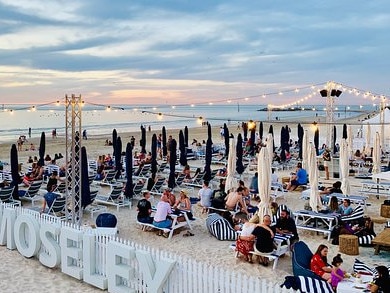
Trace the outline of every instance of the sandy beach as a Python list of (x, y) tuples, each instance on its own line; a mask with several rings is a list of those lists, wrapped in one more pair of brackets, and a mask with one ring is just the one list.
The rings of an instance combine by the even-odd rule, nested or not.
[[(136, 201), (131, 209), (122, 208), (118, 213), (114, 207), (109, 207), (109, 211), (115, 214), (118, 220), (119, 237), (168, 251), (203, 262), (233, 270), (238, 274), (252, 275), (271, 280), (281, 285), (285, 276), (292, 275), (291, 255), (287, 255), (279, 260), (277, 268), (274, 272), (271, 267), (266, 268), (256, 264), (250, 264), (239, 258), (235, 258), (235, 254), (229, 247), (232, 241), (219, 241), (209, 234), (205, 225), (206, 214), (202, 214), (199, 206), (193, 206), (195, 216), (197, 220), (193, 222), (193, 229), (194, 237), (183, 237), (184, 232), (173, 236), (171, 240), (163, 239), (154, 232), (142, 232), (136, 226)], [(51, 291), (72, 292), (99, 292), (100, 290), (65, 275), (56, 270), (49, 269), (43, 266), (36, 260), (25, 259), (16, 251), (11, 251), (4, 247), (0, 247), (1, 269), (0, 284), (2, 292), (19, 292), (23, 290), (33, 292)], [(344, 261), (343, 268), (351, 272), (355, 257), (371, 266), (390, 263), (390, 252), (383, 252), (375, 256), (373, 247), (360, 247), (360, 255), (354, 256), (342, 255)], [(96, 159), (99, 155), (112, 153), (112, 146), (105, 146), (105, 139), (111, 139), (111, 134), (96, 136), (91, 136), (82, 142), (87, 149), (89, 160)], [(320, 234), (300, 230), (299, 235), (301, 240), (305, 241), (313, 252), (321, 242), (329, 246), (329, 260), (338, 253), (339, 247), (331, 244)], [(303, 209), (305, 201), (300, 198), (302, 192), (289, 192), (286, 197), (277, 200), (278, 204), (285, 204), (293, 211)], [(65, 156), (65, 144), (64, 137), (58, 137), (54, 139), (47, 133), (46, 138), (46, 153), (52, 156), (56, 153), (61, 153)], [(366, 214), (372, 216), (379, 216), (380, 206), (383, 202), (383, 198), (370, 197), (369, 201), (371, 205), (367, 207)], [(207, 126), (189, 129), (189, 142), (194, 138), (200, 141), (207, 137)], [(0, 159), (5, 162), (9, 161), (9, 155), (12, 142), (5, 142), (0, 145)], [(27, 160), (29, 156), (38, 156), (38, 151), (22, 151), (17, 154), (23, 169), (27, 167)], [(140, 133), (118, 133), (122, 140), (124, 150), (127, 143), (134, 134), (137, 144), (139, 146)], [(360, 180), (350, 177), (352, 194), (358, 194), (361, 185)], [(214, 126), (213, 131), (213, 143), (223, 143), (219, 133), (219, 126)], [(296, 125), (290, 125), (292, 140), (297, 140)], [(167, 129), (167, 135), (173, 135), (174, 138), (178, 139), (179, 130)], [(160, 131), (147, 132), (147, 150), (150, 149), (151, 135)], [(239, 131), (236, 125), (230, 125), (228, 130), (236, 136)], [(331, 185), (336, 179), (325, 180), (321, 176), (318, 180), (326, 185)], [(84, 215), (83, 224), (91, 224), (95, 220), (91, 220), (89, 215)], [(279, 135), (280, 129), (284, 124), (274, 124), (274, 133)], [(288, 175), (292, 170), (278, 171), (279, 178)], [(191, 166), (202, 166), (202, 161), (188, 161)], [(385, 224), (375, 224), (375, 232), (380, 232)], [(28, 141), (38, 145), (40, 137), (34, 137)], [(252, 174), (245, 174), (244, 179), (248, 185)], [(269, 124), (265, 124), (264, 133), (268, 132)], [(196, 188), (191, 196), (196, 196), (197, 190)], [(321, 129), (320, 135), (325, 133), (325, 129)], [(212, 165), (212, 169), (220, 168), (216, 165)], [(276, 138), (276, 145), (280, 144)], [(303, 127), (308, 130), (308, 125)], [(65, 162), (59, 160), (60, 164)], [(16, 280), (13, 276), (18, 276)]]

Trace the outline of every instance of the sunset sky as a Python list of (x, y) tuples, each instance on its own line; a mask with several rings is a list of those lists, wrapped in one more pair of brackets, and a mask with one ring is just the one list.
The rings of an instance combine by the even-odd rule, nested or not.
[[(57, 0), (0, 0), (0, 103), (38, 103), (52, 101), (62, 98), (67, 94), (81, 94), (86, 101), (98, 103), (127, 104), (163, 104), (208, 103), (219, 100), (252, 98), (244, 100), (249, 103), (281, 105), (291, 103), (314, 91), (318, 91), (326, 82), (332, 80), (365, 92), (389, 96), (390, 40), (390, 2), (385, 0), (369, 1), (353, 0), (335, 1), (263, 1), (203, 0), (199, 1), (175, 0), (165, 1), (153, 0), (136, 1), (122, 0), (109, 1), (97, 0), (69, 1)], [(373, 104), (373, 99), (345, 91), (339, 99), (339, 104)], [(318, 104), (324, 101), (315, 93), (311, 98), (302, 103)], [(301, 87), (308, 87), (307, 91), (287, 92)], [(315, 83), (321, 86), (311, 88)]]

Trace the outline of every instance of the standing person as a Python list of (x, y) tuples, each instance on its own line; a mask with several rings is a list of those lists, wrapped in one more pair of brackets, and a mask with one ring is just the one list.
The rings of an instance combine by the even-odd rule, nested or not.
[(311, 271), (312, 271), (323, 279), (327, 281), (331, 278), (331, 274), (332, 268), (328, 265), (327, 261), (328, 247), (322, 244), (320, 244), (315, 253), (312, 257), (310, 264), (310, 267)]
[(137, 207), (138, 214), (137, 217), (137, 221), (143, 223), (153, 223), (153, 217), (151, 217), (152, 209), (150, 201), (149, 202), (150, 196), (150, 192), (146, 190), (146, 191), (143, 192), (143, 198), (138, 202)]
[(370, 293), (371, 292), (378, 292), (389, 293), (390, 291), (390, 282), (389, 271), (387, 267), (385, 266), (377, 266), (376, 269), (378, 273), (378, 277), (374, 279), (373, 283), (369, 286)]
[(134, 149), (135, 143), (135, 137), (133, 136), (131, 136), (130, 141), (131, 144), (133, 149)]
[(200, 199), (200, 204), (202, 207), (202, 214), (206, 212), (209, 207), (211, 207), (211, 201), (214, 193), (212, 189), (209, 186), (209, 182), (205, 180), (201, 189), (199, 190), (198, 195)]
[(31, 138), (31, 135), (32, 131), (31, 127), (29, 127), (28, 132), (29, 138)]
[(325, 180), (329, 180), (329, 165), (331, 161), (331, 157), (330, 150), (327, 148), (326, 147), (323, 153), (323, 157), (325, 173)]
[(87, 131), (85, 128), (83, 131), (83, 139), (87, 140), (88, 139), (87, 136)]

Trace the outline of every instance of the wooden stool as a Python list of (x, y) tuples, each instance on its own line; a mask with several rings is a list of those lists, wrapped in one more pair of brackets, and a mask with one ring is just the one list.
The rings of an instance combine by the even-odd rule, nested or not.
[(390, 205), (386, 205), (382, 204), (381, 206), (380, 215), (383, 217), (390, 218)]
[(371, 219), (374, 223), (379, 224), (383, 224), (387, 223), (388, 219), (384, 217), (380, 216), (375, 216), (377, 217), (371, 216), (370, 217)]
[(358, 237), (354, 235), (353, 235), (344, 234), (339, 236), (339, 251), (348, 255), (359, 255), (359, 248)]

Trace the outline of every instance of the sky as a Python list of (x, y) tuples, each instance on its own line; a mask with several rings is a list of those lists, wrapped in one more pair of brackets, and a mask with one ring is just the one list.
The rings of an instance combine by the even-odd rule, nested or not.
[(63, 99), (66, 94), (81, 94), (86, 102), (108, 104), (179, 104), (225, 102), (282, 105), (298, 102), (305, 104), (324, 103), (318, 92), (329, 81), (336, 81), (335, 86), (344, 92), (336, 101), (340, 104), (371, 104), (381, 95), (390, 96), (388, 84), (390, 41), (390, 2), (385, 0), (368, 1), (350, 0), (309, 1), (207, 0), (192, 1), (182, 0), (117, 0), (113, 1), (95, 0), (74, 1), (70, 0), (0, 0), (0, 103), (43, 103)]

